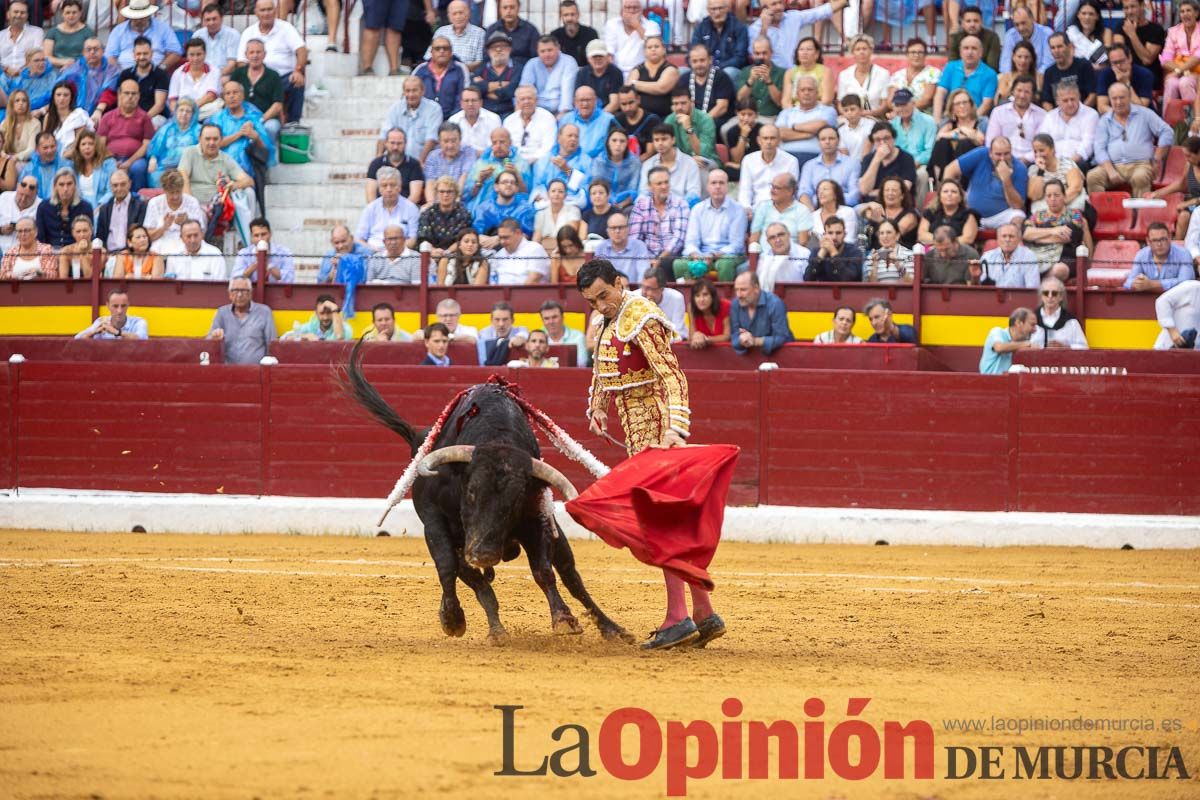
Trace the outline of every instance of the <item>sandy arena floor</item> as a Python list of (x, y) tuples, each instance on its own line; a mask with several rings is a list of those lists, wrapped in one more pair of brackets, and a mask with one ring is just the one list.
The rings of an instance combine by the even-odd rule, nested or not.
[[(805, 720), (803, 704), (811, 696), (825, 700), (826, 736), (844, 718), (847, 697), (872, 698), (862, 718), (881, 731), (885, 720), (927, 720), (936, 734), (936, 780), (884, 781), (881, 768), (867, 781), (723, 780), (717, 775), (688, 783), (688, 797), (937, 798), (1200, 798), (1200, 701), (1195, 687), (1200, 653), (1200, 551), (1123, 552), (1041, 548), (1003, 549), (724, 545), (717, 556), (715, 600), (731, 631), (706, 651), (648, 654), (602, 641), (589, 622), (582, 637), (551, 634), (546, 605), (522, 564), (502, 567), (495, 583), (512, 642), (503, 649), (487, 645), (483, 613), (468, 590), (459, 591), (470, 625), (465, 639), (445, 639), (437, 624), (438, 586), (422, 540), (239, 536), (85, 535), (0, 531), (0, 797), (69, 797), (657, 797), (665, 794), (665, 766), (642, 781), (621, 781), (606, 773), (597, 754), (601, 722), (613, 709), (637, 705), (665, 721), (708, 720), (720, 730), (722, 700), (736, 696), (745, 705), (741, 720)], [(1102, 782), (945, 780), (947, 745), (1005, 746), (1003, 765), (1011, 774), (1014, 745), (1178, 745), (1192, 780)], [(661, 585), (656, 573), (598, 542), (574, 543), (582, 573), (598, 603), (630, 630), (644, 635), (661, 617)], [(549, 733), (566, 722), (587, 728), (595, 777), (495, 777), (501, 766), (501, 704), (517, 705), (516, 765), (528, 769), (559, 747)], [(1011, 733), (946, 731), (944, 719), (992, 717), (1154, 719), (1156, 731)]]

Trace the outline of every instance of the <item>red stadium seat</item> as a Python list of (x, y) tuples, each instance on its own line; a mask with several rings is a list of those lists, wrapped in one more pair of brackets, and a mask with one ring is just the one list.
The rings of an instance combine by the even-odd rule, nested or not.
[(985, 253), (991, 250), (997, 249), (999, 246), (998, 242), (995, 238), (991, 238), (984, 244), (982, 248), (981, 253)]
[(160, 188), (142, 188), (138, 193), (141, 198), (148, 201), (149, 200), (164, 193), (164, 190)]
[(1186, 173), (1187, 166), (1187, 154), (1185, 148), (1178, 146), (1172, 146), (1167, 159), (1164, 163), (1162, 173), (1153, 183), (1153, 188), (1158, 189), (1170, 184)]
[(1125, 238), (1138, 241), (1143, 241), (1147, 238), (1149, 225), (1154, 222), (1161, 222), (1167, 225), (1170, 234), (1173, 238), (1175, 234), (1175, 224), (1179, 205), (1183, 200), (1183, 195), (1179, 193), (1173, 193), (1165, 198), (1167, 205), (1163, 208), (1150, 208), (1138, 210), (1135, 224), (1126, 235)]
[(722, 163), (727, 163), (730, 159), (729, 149), (728, 146), (722, 143), (717, 143), (715, 147), (718, 157)]
[(687, 55), (684, 53), (669, 53), (667, 57), (667, 62), (681, 69), (687, 67)]
[(1123, 239), (1133, 227), (1134, 216), (1132, 209), (1125, 209), (1122, 204), (1124, 200), (1130, 199), (1130, 194), (1126, 192), (1101, 192), (1089, 195), (1089, 199), (1097, 212), (1098, 221), (1093, 231), (1093, 236), (1097, 239)]
[(996, 231), (993, 229), (986, 229), (981, 226), (978, 230), (977, 238), (977, 242), (996, 240)]
[(1131, 270), (1132, 263), (1136, 255), (1141, 248), (1135, 240), (1105, 240), (1097, 242), (1096, 251), (1088, 268), (1086, 284), (1091, 286), (1121, 287)]
[(1188, 105), (1188, 101), (1180, 99), (1174, 99), (1167, 102), (1163, 115), (1163, 120), (1172, 127), (1186, 120)]

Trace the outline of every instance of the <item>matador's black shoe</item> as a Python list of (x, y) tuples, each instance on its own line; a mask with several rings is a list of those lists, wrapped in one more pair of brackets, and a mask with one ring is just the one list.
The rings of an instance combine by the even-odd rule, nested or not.
[(697, 624), (697, 628), (699, 636), (694, 643), (694, 647), (703, 648), (708, 643), (726, 634), (726, 625), (718, 614), (714, 613)]
[(659, 650), (672, 648), (693, 643), (699, 638), (700, 633), (691, 617), (685, 617), (683, 620), (667, 628), (653, 631), (649, 640), (640, 646), (645, 650)]

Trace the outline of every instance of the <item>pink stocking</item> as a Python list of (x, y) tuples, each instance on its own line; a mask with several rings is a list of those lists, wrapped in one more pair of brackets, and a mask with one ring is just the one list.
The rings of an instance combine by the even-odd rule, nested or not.
[(692, 601), (693, 619), (698, 623), (712, 615), (714, 611), (711, 604), (709, 592), (703, 588), (694, 584), (689, 584)]
[(667, 612), (665, 620), (660, 629), (666, 628), (679, 622), (688, 616), (686, 601), (685, 581), (670, 571), (663, 571), (667, 595)]

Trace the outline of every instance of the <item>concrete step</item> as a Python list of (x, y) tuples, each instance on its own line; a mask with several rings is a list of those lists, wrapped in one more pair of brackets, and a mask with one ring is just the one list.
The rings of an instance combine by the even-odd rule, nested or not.
[(305, 230), (293, 231), (275, 227), (273, 231), (273, 240), (290, 249), (296, 257), (298, 263), (309, 263), (318, 264), (322, 256), (331, 249), (329, 230)]
[(383, 124), (386, 112), (380, 114), (357, 118), (307, 117), (304, 124), (312, 130), (312, 134), (316, 142), (329, 141), (346, 138), (354, 138), (368, 140), (374, 140), (378, 138), (381, 124)]
[(356, 225), (362, 212), (363, 203), (351, 206), (315, 207), (273, 207), (268, 203), (268, 217), (272, 224), (273, 229), (295, 231), (306, 230), (318, 230), (327, 232), (336, 224)]
[(270, 169), (269, 184), (287, 185), (291, 186), (302, 185), (306, 187), (305, 196), (314, 197), (313, 189), (324, 184), (337, 186), (343, 183), (358, 185), (365, 179), (366, 165), (346, 164), (322, 162), (315, 162), (307, 164), (291, 165), (282, 164)]
[(266, 185), (266, 198), (267, 206), (273, 213), (277, 210), (290, 209), (310, 210), (315, 217), (325, 216), (329, 209), (338, 208), (344, 209), (353, 208), (361, 210), (366, 203), (365, 190), (361, 181), (312, 186), (310, 190), (297, 191), (297, 186), (288, 184)]
[(359, 165), (364, 172), (370, 163), (376, 156), (377, 148), (377, 139), (373, 137), (330, 137), (326, 138), (314, 137), (314, 157), (322, 162), (345, 165)]
[(319, 104), (313, 104), (316, 110), (310, 118), (323, 120), (340, 121), (343, 128), (351, 129), (378, 128), (386, 118), (390, 107), (401, 99), (402, 95), (398, 93), (395, 97), (387, 99), (381, 98), (366, 98), (334, 94), (321, 98)]
[(385, 75), (350, 77), (328, 75), (319, 84), (320, 88), (330, 91), (330, 99), (347, 98), (354, 98), (384, 100), (395, 102), (403, 96), (403, 77), (393, 77)]

